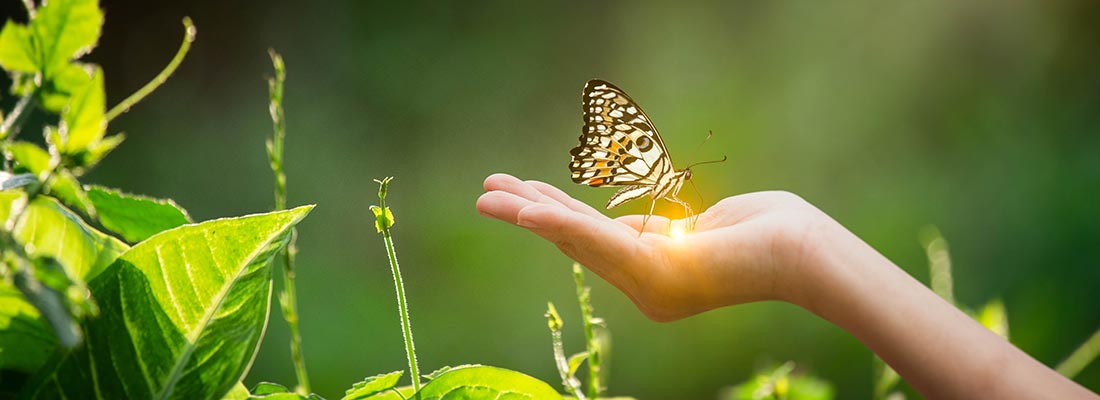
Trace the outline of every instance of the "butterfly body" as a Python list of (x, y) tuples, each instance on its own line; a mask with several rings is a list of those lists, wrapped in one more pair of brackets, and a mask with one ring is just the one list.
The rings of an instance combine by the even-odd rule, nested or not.
[(570, 151), (572, 159), (569, 165), (573, 182), (594, 187), (613, 186), (624, 186), (608, 200), (607, 208), (611, 209), (631, 200), (648, 196), (651, 200), (650, 215), (657, 199), (665, 199), (683, 206), (687, 217), (691, 217), (691, 207), (677, 196), (684, 183), (691, 179), (691, 169), (675, 169), (662, 139), (650, 120), (638, 104), (621, 89), (605, 81), (595, 79), (587, 82), (582, 93), (582, 104), (584, 123), (578, 145)]

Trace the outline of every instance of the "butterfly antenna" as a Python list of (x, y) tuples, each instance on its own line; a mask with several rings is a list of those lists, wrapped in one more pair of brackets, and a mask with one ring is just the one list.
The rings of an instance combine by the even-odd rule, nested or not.
[(685, 169), (689, 169), (695, 166), (699, 165), (715, 163), (719, 163), (727, 161), (728, 157), (724, 155), (721, 160), (713, 160), (701, 162), (699, 162), (692, 164), (685, 168)]
[(701, 149), (704, 144), (713, 136), (713, 132), (712, 130), (708, 130), (708, 134), (700, 144), (697, 148), (696, 152)]

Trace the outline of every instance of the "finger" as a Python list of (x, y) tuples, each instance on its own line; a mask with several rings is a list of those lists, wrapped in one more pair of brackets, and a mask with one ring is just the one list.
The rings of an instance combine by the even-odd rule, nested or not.
[(533, 202), (508, 192), (494, 190), (483, 194), (479, 197), (476, 203), (476, 207), (479, 213), (483, 215), (501, 220), (512, 224), (516, 224), (518, 214), (522, 208), (535, 203)]
[(486, 179), (483, 185), (486, 191), (491, 191), (496, 190), (509, 192), (526, 199), (536, 202), (550, 202), (562, 205), (561, 203), (546, 195), (521, 180), (510, 175), (497, 173), (490, 176)]
[(648, 264), (637, 259), (650, 256), (648, 252), (641, 248), (636, 234), (617, 227), (622, 225), (612, 221), (599, 220), (568, 209), (542, 204), (532, 204), (519, 211), (517, 224), (524, 227), (555, 244), (563, 253), (584, 265), (619, 288), (625, 290), (633, 290), (636, 285), (630, 277), (633, 272), (629, 270), (632, 266)]
[(594, 217), (604, 219), (611, 219), (587, 204), (573, 198), (555, 186), (536, 180), (528, 180), (524, 182), (543, 194), (555, 200), (573, 210)]

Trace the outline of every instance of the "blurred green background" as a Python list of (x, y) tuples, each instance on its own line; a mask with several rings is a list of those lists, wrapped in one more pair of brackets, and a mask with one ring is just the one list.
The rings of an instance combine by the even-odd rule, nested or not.
[[(566, 318), (566, 347), (576, 351), (584, 346), (568, 260), (549, 244), (518, 228), (479, 216), (473, 207), (484, 177), (496, 171), (548, 182), (599, 208), (614, 191), (571, 184), (566, 166), (581, 126), (579, 96), (585, 80), (597, 77), (616, 83), (641, 103), (662, 133), (678, 165), (728, 155), (730, 162), (698, 168), (695, 177), (706, 205), (738, 193), (774, 189), (796, 192), (824, 210), (916, 277), (927, 283), (927, 263), (917, 237), (921, 228), (934, 223), (949, 241), (954, 259), (956, 297), (971, 308), (1004, 297), (1014, 343), (1047, 365), (1055, 365), (1100, 325), (1100, 3), (1093, 1), (1016, 2), (936, 0), (910, 3), (757, 1), (660, 4), (628, 2), (515, 2), (209, 1), (175, 2), (103, 1), (107, 19), (100, 45), (87, 59), (105, 66), (109, 103), (116, 103), (146, 82), (170, 59), (183, 35), (179, 20), (189, 14), (198, 26), (198, 42), (175, 76), (150, 98), (111, 124), (129, 139), (86, 180), (179, 201), (198, 220), (270, 210), (272, 183), (262, 142), (271, 132), (267, 108), (268, 47), (276, 48), (287, 59), (287, 169), (291, 204), (319, 204), (300, 229), (299, 291), (305, 354), (316, 392), (332, 398), (364, 376), (406, 367), (392, 283), (380, 237), (374, 231), (367, 206), (376, 201), (374, 178), (396, 175), (389, 197), (398, 222), (393, 233), (404, 273), (422, 370), (463, 363), (484, 363), (518, 370), (557, 383), (544, 313), (546, 300), (555, 301)], [(595, 306), (614, 334), (609, 383), (612, 393), (647, 398), (713, 398), (722, 387), (746, 380), (756, 367), (790, 359), (836, 385), (839, 399), (871, 396), (871, 353), (845, 332), (797, 307), (776, 302), (736, 306), (665, 324), (650, 322), (619, 292), (592, 276)], [(247, 381), (294, 382), (284, 321), (274, 309), (266, 338)], [(1100, 391), (1100, 366), (1093, 363), (1076, 380)], [(610, 212), (616, 215), (642, 210), (641, 202)], [(700, 147), (709, 129), (715, 137)]]

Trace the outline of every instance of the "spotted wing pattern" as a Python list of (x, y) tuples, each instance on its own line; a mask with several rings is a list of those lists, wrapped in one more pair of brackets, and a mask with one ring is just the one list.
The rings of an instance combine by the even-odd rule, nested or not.
[(628, 201), (651, 193), (655, 187), (673, 178), (674, 170), (662, 139), (643, 110), (622, 90), (606, 81), (590, 80), (582, 91), (582, 101), (584, 124), (578, 145), (571, 150), (572, 159), (569, 165), (573, 182), (595, 187), (606, 186), (626, 186), (610, 199), (607, 208), (612, 208)]

